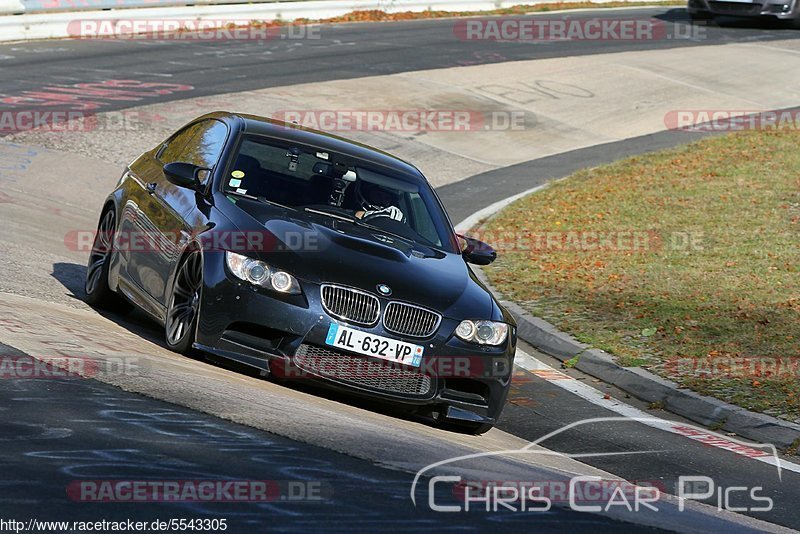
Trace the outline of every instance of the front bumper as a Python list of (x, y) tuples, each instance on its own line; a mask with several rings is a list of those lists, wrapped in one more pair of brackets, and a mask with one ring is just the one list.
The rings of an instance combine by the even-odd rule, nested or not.
[[(304, 294), (294, 296), (278, 295), (237, 280), (228, 273), (222, 260), (206, 258), (203, 294), (196, 343), (197, 348), (219, 356), (241, 362), (290, 380), (311, 379), (330, 388), (423, 412), (435, 412), (453, 420), (495, 424), (505, 403), (511, 379), (516, 336), (513, 325), (506, 343), (499, 347), (484, 347), (463, 342), (453, 335), (459, 320), (444, 318), (434, 336), (423, 339), (401, 336), (385, 331), (380, 320), (375, 327), (352, 325), (329, 316), (321, 305), (319, 284), (300, 281)], [(421, 365), (417, 368), (351, 353), (326, 345), (326, 337), (331, 321), (367, 332), (424, 346), (425, 351)], [(388, 300), (376, 294), (384, 309)]]
[(760, 17), (765, 16), (773, 17), (783, 20), (792, 20), (799, 17), (798, 11), (800, 0), (756, 0), (752, 2), (740, 2), (705, 0), (688, 0), (688, 12), (694, 15), (707, 13), (720, 16)]

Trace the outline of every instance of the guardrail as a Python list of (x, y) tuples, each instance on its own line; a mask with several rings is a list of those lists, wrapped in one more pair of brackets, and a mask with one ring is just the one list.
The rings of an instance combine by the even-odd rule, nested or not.
[[(331, 4), (325, 8), (336, 6), (346, 8), (348, 12), (360, 9), (378, 9), (389, 12), (394, 11), (454, 10), (488, 10), (522, 4), (533, 4), (554, 2), (555, 0), (418, 0), (352, 0), (344, 2), (340, 0), (284, 0), (277, 2), (270, 0), (0, 0), (0, 15), (10, 15), (120, 9), (217, 5), (300, 4)], [(293, 11), (291, 7), (286, 7), (287, 13)], [(598, 4), (611, 0), (597, 0)], [(638, 0), (632, 0), (633, 4)]]
[[(277, 20), (290, 21), (301, 18), (321, 19), (339, 16), (358, 10), (381, 10), (386, 12), (459, 11), (485, 11), (523, 4), (538, 4), (553, 3), (559, 0), (324, 0), (254, 1), (250, 3), (239, 3), (243, 0), (0, 0), (0, 41), (60, 38), (75, 36), (69, 30), (69, 25), (79, 19), (85, 21), (114, 21), (134, 18), (140, 20), (207, 21), (211, 22), (224, 20), (267, 21)], [(646, 3), (648, 0), (631, 0), (632, 5)], [(611, 0), (594, 0), (600, 4)]]
[[(322, 3), (329, 4), (345, 7), (350, 11), (358, 9), (381, 9), (385, 11), (413, 11), (429, 9), (475, 9), (479, 10), (500, 8), (505, 5), (519, 4), (522, 0), (516, 2), (477, 0), (431, 0), (427, 1), (401, 0), (366, 1), (354, 0), (343, 2), (339, 0), (318, 0), (311, 2), (303, 0), (292, 0), (277, 2), (266, 0), (140, 0), (0, 0), (0, 15), (67, 12), (97, 10), (213, 5), (246, 5), (269, 4), (312, 3), (318, 5)], [(529, 3), (539, 3), (535, 0), (529, 0)], [(287, 7), (286, 11), (295, 11), (291, 8)]]
[[(0, 15), (11, 14), (64, 12), (96, 10), (162, 7), (172, 7), (217, 4), (238, 4), (263, 3), (269, 0), (187, 0), (0, 0)], [(289, 2), (304, 0), (284, 0)]]

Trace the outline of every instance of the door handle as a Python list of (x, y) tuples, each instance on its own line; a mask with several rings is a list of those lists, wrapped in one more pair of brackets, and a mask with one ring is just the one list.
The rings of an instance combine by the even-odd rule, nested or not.
[(147, 183), (146, 187), (148, 194), (153, 195), (156, 191), (157, 186), (157, 182)]

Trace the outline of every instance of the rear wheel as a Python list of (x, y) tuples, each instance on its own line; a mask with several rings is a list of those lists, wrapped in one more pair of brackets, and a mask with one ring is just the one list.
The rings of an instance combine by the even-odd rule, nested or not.
[(85, 286), (85, 301), (92, 306), (122, 312), (127, 311), (131, 308), (130, 304), (117, 294), (110, 288), (108, 280), (111, 255), (113, 250), (114, 235), (116, 227), (116, 217), (114, 208), (110, 208), (102, 215), (92, 247), (88, 263)]
[(202, 285), (202, 257), (198, 251), (192, 251), (183, 258), (178, 268), (175, 278), (166, 316), (165, 327), (166, 342), (169, 349), (179, 353), (188, 354), (193, 352), (192, 347), (195, 337), (200, 307), (200, 301)]

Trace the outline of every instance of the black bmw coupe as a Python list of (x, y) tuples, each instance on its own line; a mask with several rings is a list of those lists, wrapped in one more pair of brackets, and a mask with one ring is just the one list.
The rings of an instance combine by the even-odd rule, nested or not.
[(483, 433), (494, 425), (505, 403), (511, 378), (516, 339), (515, 321), (476, 277), (467, 263), (486, 264), (495, 259), (495, 251), (479, 241), (457, 235), (438, 197), (418, 168), (381, 151), (325, 133), (261, 117), (218, 112), (198, 118), (131, 163), (103, 205), (90, 256), (85, 290), (90, 305), (121, 309), (136, 305), (164, 325), (167, 347), (178, 352), (199, 351), (259, 368), (283, 380), (303, 379), (433, 416), (443, 426), (471, 433)]

